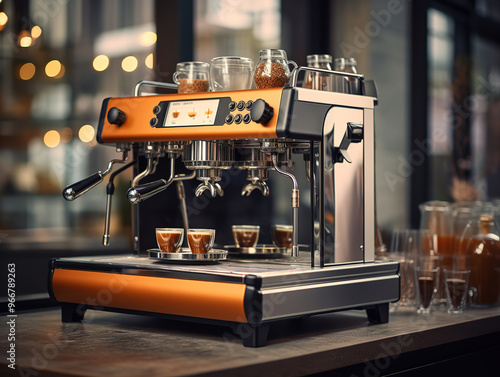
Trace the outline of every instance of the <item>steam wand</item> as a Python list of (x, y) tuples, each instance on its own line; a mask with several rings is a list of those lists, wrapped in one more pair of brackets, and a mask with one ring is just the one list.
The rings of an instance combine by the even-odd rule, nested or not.
[(102, 242), (103, 246), (109, 246), (110, 242), (110, 236), (109, 232), (110, 226), (111, 208), (112, 200), (112, 196), (114, 193), (115, 188), (114, 183), (114, 178), (119, 174), (130, 167), (136, 163), (135, 159), (111, 174), (106, 188), (107, 195), (106, 206), (105, 222), (104, 231)]
[(282, 175), (289, 177), (292, 181), (293, 185), (292, 194), (292, 211), (293, 229), (292, 252), (291, 257), (298, 257), (299, 253), (298, 240), (298, 221), (299, 195), (299, 191), (298, 184), (297, 180), (294, 175), (290, 173), (280, 169), (277, 165), (277, 157), (276, 153), (271, 155), (275, 171)]
[[(180, 203), (180, 208), (183, 221), (183, 225), (185, 230), (186, 235), (189, 228), (189, 226), (186, 202), (186, 197), (184, 185), (182, 180), (178, 180), (176, 183), (177, 191), (178, 198)], [(187, 246), (187, 237), (184, 237), (184, 246)]]

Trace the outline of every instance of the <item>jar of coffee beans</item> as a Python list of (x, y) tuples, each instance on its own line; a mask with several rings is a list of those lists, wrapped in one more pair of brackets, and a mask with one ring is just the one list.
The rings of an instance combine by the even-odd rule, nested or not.
[(173, 75), (173, 80), (178, 86), (178, 93), (192, 93), (205, 92), (209, 91), (209, 64), (205, 62), (182, 62), (177, 64), (176, 71)]
[[(268, 88), (283, 87), (287, 85), (289, 78), (298, 64), (288, 59), (285, 51), (280, 49), (266, 49), (259, 52), (259, 61), (256, 66), (253, 79), (257, 88), (261, 89)], [(289, 65), (294, 67), (290, 72)]]

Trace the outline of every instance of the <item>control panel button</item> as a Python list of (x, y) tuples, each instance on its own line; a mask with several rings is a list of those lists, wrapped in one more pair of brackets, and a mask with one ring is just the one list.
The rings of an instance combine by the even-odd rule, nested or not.
[(241, 114), (236, 114), (234, 118), (234, 122), (237, 124), (240, 124), (242, 122), (243, 118)]
[(229, 109), (230, 111), (234, 111), (236, 108), (236, 102), (232, 101), (229, 104)]
[(157, 107), (156, 105), (153, 109), (153, 113), (156, 115), (160, 113), (161, 109), (161, 107), (157, 105)]
[(274, 110), (267, 102), (262, 99), (258, 99), (253, 103), (252, 108), (250, 112), (251, 118), (254, 122), (263, 124), (264, 125), (268, 123), (272, 118), (274, 114)]
[(250, 110), (253, 104), (253, 102), (254, 101), (250, 100), (246, 102), (245, 107), (248, 110)]
[(155, 117), (151, 118), (150, 122), (150, 126), (153, 127), (155, 127), (157, 125), (158, 121), (159, 120)]
[(107, 117), (109, 123), (119, 125), (123, 124), (126, 119), (126, 114), (121, 110), (116, 107), (112, 107), (108, 112)]
[(251, 119), (250, 114), (245, 114), (243, 118), (243, 122), (246, 124), (250, 123)]
[(242, 110), (245, 108), (245, 102), (241, 100), (242, 101), (239, 101), (237, 105), (237, 109), (241, 111)]
[(226, 124), (232, 124), (234, 119), (232, 115), (230, 114), (226, 116), (225, 121)]

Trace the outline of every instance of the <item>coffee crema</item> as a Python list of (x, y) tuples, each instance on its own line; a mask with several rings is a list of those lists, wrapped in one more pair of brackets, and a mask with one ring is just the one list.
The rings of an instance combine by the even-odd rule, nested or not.
[(466, 285), (466, 280), (454, 278), (446, 279), (446, 284), (448, 292), (451, 305), (453, 308), (457, 308), (461, 306), (463, 301), (465, 298)]
[(162, 252), (175, 253), (178, 249), (182, 240), (182, 235), (183, 235), (181, 231), (157, 231), (156, 233), (157, 243), (159, 247)]
[(433, 297), (435, 285), (434, 278), (432, 277), (422, 276), (424, 277), (419, 277), (418, 282), (419, 286), (419, 290), (420, 306), (427, 309), (430, 305)]
[(213, 242), (213, 234), (206, 232), (207, 233), (201, 232), (189, 232), (187, 235), (188, 243), (192, 253), (195, 254), (206, 254), (212, 248)]
[(258, 231), (246, 230), (233, 230), (233, 237), (235, 241), (237, 247), (253, 247), (256, 245), (258, 238), (259, 233)]
[(277, 247), (290, 248), (292, 248), (293, 244), (293, 229), (290, 225), (290, 227), (274, 227), (272, 233), (273, 242), (274, 242)]

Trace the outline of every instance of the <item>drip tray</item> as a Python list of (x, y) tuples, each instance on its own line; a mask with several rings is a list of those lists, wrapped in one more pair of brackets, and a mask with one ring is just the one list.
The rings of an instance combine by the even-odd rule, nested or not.
[(270, 244), (269, 245), (263, 244), (261, 245), (257, 245), (254, 247), (238, 247), (235, 245), (229, 245), (223, 246), (228, 252), (230, 258), (236, 257), (247, 258), (251, 257), (260, 258), (278, 258), (288, 256), (291, 254), (291, 249), (285, 248), (280, 248)]
[(148, 252), (150, 259), (154, 259), (160, 261), (168, 263), (193, 264), (205, 264), (216, 263), (221, 260), (226, 260), (229, 251), (224, 250), (220, 250), (214, 249), (210, 251), (206, 254), (194, 254), (187, 248), (183, 248), (180, 252), (174, 253), (167, 253), (163, 252), (159, 249), (149, 249)]

